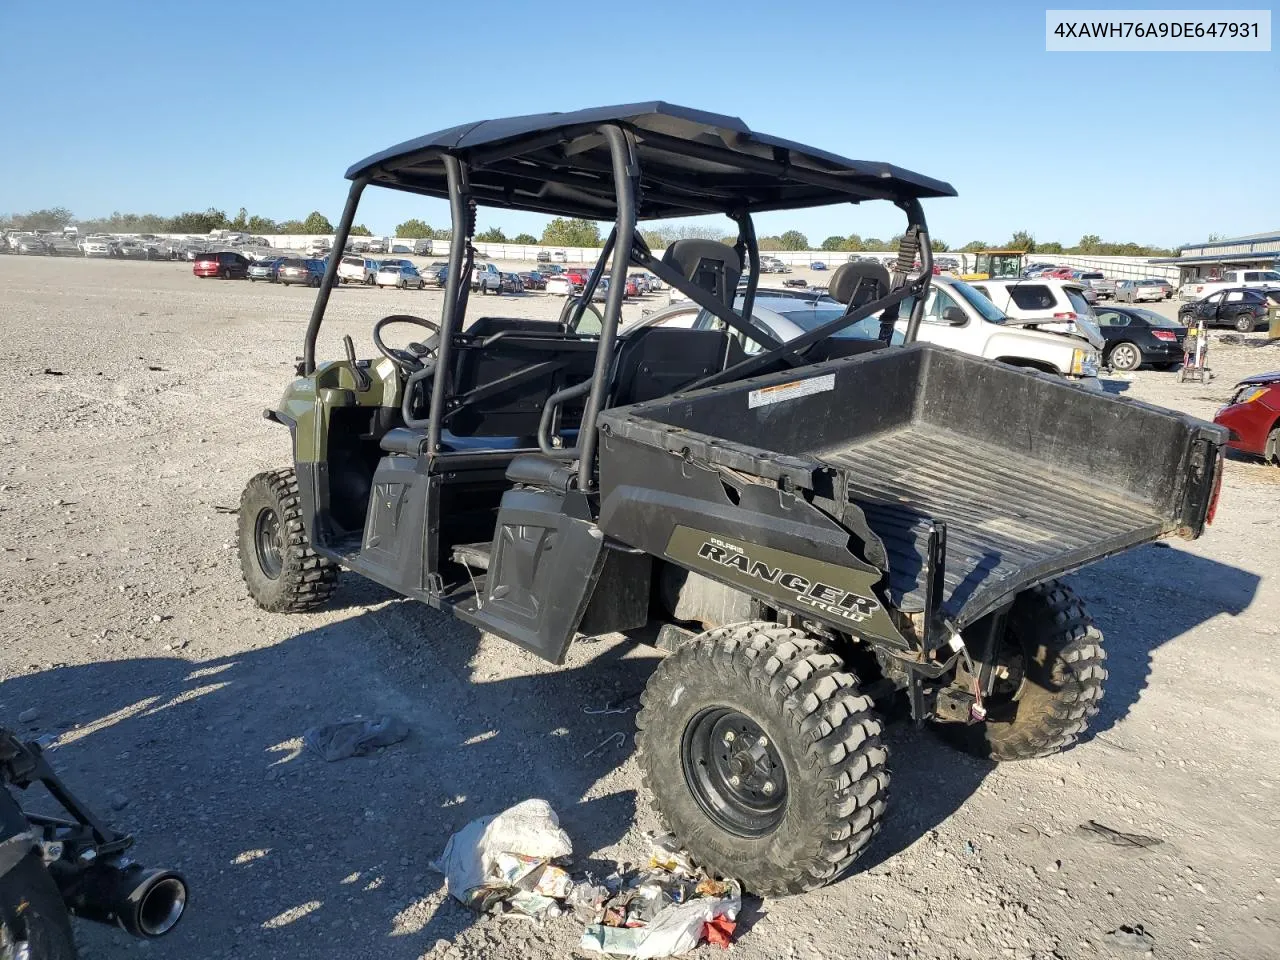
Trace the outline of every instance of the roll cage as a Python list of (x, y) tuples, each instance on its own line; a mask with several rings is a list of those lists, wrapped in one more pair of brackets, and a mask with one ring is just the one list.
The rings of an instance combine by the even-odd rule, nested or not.
[[(448, 371), (452, 346), (467, 311), (477, 204), (604, 221), (614, 224), (568, 327), (575, 329), (608, 263), (610, 280), (591, 379), (553, 394), (544, 410), (538, 439), (545, 455), (577, 462), (578, 489), (592, 489), (597, 418), (606, 402), (628, 267), (633, 264), (648, 270), (764, 349), (760, 352), (696, 383), (698, 387), (733, 381), (782, 365), (801, 366), (806, 348), (867, 317), (880, 313), (883, 338), (887, 339), (902, 300), (916, 296), (904, 338), (909, 343), (916, 338), (933, 263), (921, 198), (956, 195), (951, 185), (887, 164), (851, 160), (794, 142), (755, 133), (739, 119), (657, 102), (486, 121), (455, 127), (394, 146), (352, 166), (346, 173), (351, 185), (335, 237), (335, 250), (345, 248), (363, 190), (370, 184), (449, 200), (452, 230), (435, 368)], [(907, 225), (887, 293), (784, 344), (749, 323), (760, 274), (760, 258), (752, 212), (888, 199), (905, 212)], [(734, 248), (748, 276), (740, 310), (734, 310), (735, 296), (717, 297), (653, 254), (636, 229), (640, 220), (723, 213), (739, 226)], [(305, 332), (303, 374), (314, 374), (316, 341), (341, 257), (331, 257)], [(587, 395), (576, 448), (554, 448), (548, 435), (559, 405)], [(427, 421), (427, 451), (438, 451), (448, 378), (433, 377)], [(921, 273), (910, 276), (918, 258)]]

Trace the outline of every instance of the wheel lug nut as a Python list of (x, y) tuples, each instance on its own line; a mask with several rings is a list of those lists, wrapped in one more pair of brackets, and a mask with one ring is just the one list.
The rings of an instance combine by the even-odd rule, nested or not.
[(763, 785), (762, 789), (765, 794), (771, 794), (774, 790), (774, 785), (772, 781), (766, 781)]
[(733, 742), (736, 738), (734, 732), (730, 730), (725, 732), (724, 737), (724, 742), (728, 743)]
[(734, 786), (738, 786), (740, 783), (740, 777), (736, 775), (732, 775), (729, 779), (729, 783)]
[(757, 744), (762, 747), (768, 746), (768, 739), (764, 736), (760, 736), (758, 739)]

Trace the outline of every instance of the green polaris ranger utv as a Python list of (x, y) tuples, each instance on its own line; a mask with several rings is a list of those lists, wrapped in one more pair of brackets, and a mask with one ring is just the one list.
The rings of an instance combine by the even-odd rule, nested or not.
[[(1042, 756), (1071, 745), (1096, 711), (1106, 673), (1101, 635), (1060, 574), (1163, 536), (1199, 537), (1214, 510), (1226, 431), (1191, 417), (916, 341), (933, 261), (921, 200), (955, 195), (950, 185), (885, 163), (856, 161), (750, 130), (740, 119), (654, 102), (464, 124), (392, 147), (355, 165), (334, 249), (344, 246), (363, 190), (371, 185), (449, 200), (453, 229), (441, 316), (384, 316), (372, 325), (378, 356), (359, 358), (347, 337), (344, 357), (317, 363), (317, 341), (339, 258), (332, 258), (311, 315), (297, 377), (267, 416), (292, 432), (294, 466), (253, 477), (241, 500), (239, 546), (244, 575), (254, 600), (267, 611), (306, 611), (326, 601), (341, 566), (561, 663), (574, 637), (623, 632), (669, 651), (647, 684), (637, 724), (640, 758), (658, 810), (698, 861), (762, 894), (799, 893), (836, 879), (868, 845), (885, 811), (889, 773), (873, 701), (904, 695), (916, 721), (937, 723), (961, 747), (1001, 760)], [(753, 213), (869, 201), (895, 203), (907, 220), (897, 264), (848, 263), (832, 274), (829, 295), (845, 307), (784, 344), (751, 318), (761, 268)], [(587, 288), (554, 320), (483, 315), (465, 325), (477, 204), (614, 223)], [(645, 268), (702, 308), (693, 328), (618, 327), (628, 267)], [(724, 213), (738, 225), (736, 244), (682, 239), (658, 254), (636, 232), (639, 220)], [(422, 329), (406, 346), (388, 345), (383, 332), (403, 324)], [(612, 278), (601, 311), (591, 304), (600, 277)]]

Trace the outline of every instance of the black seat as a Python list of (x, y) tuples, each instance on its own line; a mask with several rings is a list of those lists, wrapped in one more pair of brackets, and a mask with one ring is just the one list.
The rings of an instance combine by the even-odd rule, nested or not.
[(731, 247), (717, 241), (701, 239), (684, 239), (675, 241), (666, 248), (663, 255), (663, 263), (671, 267), (732, 308), (742, 270), (741, 261), (737, 252)]
[(616, 356), (609, 406), (620, 406), (652, 400), (677, 392), (695, 381), (723, 368), (728, 347), (726, 334), (722, 331), (659, 327), (641, 327), (620, 340)]
[(854, 309), (888, 294), (891, 284), (889, 272), (883, 265), (867, 261), (858, 261), (841, 264), (833, 273), (828, 286), (828, 294), (834, 299)]
[(541, 454), (522, 454), (512, 459), (506, 471), (506, 477), (512, 483), (566, 492), (573, 487), (577, 476), (577, 468), (575, 464), (562, 460), (556, 460)]

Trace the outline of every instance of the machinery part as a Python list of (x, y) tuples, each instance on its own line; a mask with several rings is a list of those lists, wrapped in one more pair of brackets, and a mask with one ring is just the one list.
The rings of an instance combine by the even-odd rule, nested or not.
[(887, 801), (887, 757), (870, 699), (860, 694), (854, 678), (820, 641), (799, 630), (757, 621), (716, 629), (687, 642), (661, 663), (647, 684), (637, 722), (641, 764), (660, 813), (694, 858), (714, 874), (738, 877), (751, 892), (784, 895), (812, 890), (839, 877), (875, 835)]
[(188, 903), (188, 889), (184, 879), (174, 871), (146, 867), (136, 863), (96, 863), (83, 871), (63, 873), (61, 863), (55, 862), (52, 871), (59, 884), (68, 909), (78, 917), (112, 926), (118, 926), (135, 937), (153, 939), (171, 932), (184, 914)]
[(32, 850), (9, 870), (0, 875), (0, 960), (74, 960), (77, 956), (68, 914), (58, 889), (45, 867), (38, 850)]
[(272, 612), (304, 612), (322, 605), (332, 593), (338, 567), (312, 549), (304, 526), (298, 485), (294, 470), (287, 468), (258, 474), (249, 481), (241, 497), (239, 511), (239, 552), (243, 578), (254, 601), (263, 609)]
[(1102, 635), (1073, 591), (1056, 580), (1019, 593), (1009, 613), (1005, 630), (995, 643), (992, 690), (983, 698), (986, 720), (969, 725), (940, 724), (942, 736), (967, 752), (999, 761), (1045, 757), (1067, 748), (1077, 740), (1097, 711), (1107, 673)]

